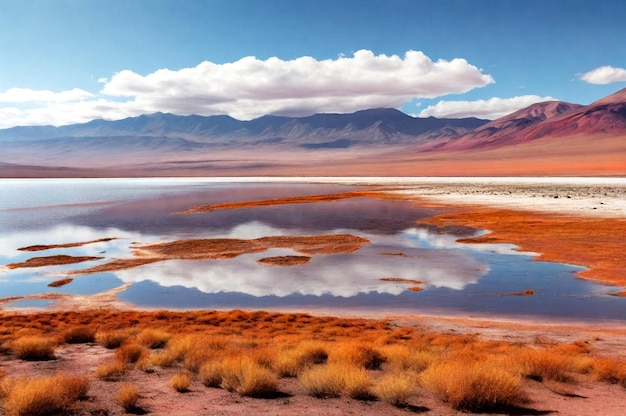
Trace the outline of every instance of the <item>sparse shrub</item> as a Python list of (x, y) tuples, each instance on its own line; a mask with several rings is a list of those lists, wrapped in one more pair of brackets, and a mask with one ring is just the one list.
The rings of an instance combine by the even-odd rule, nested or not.
[(99, 365), (96, 369), (95, 373), (97, 378), (103, 380), (110, 381), (118, 379), (126, 373), (127, 367), (126, 362), (116, 359)]
[(571, 361), (569, 356), (560, 354), (550, 349), (541, 349), (539, 350), (527, 349), (520, 352), (519, 359), (521, 374), (524, 376), (538, 381), (549, 380), (562, 382), (569, 381), (571, 378), (568, 373)]
[(191, 382), (189, 375), (186, 373), (178, 373), (171, 378), (170, 383), (173, 388), (178, 392), (183, 393), (189, 391), (189, 387)]
[(146, 348), (136, 343), (129, 343), (123, 345), (116, 350), (115, 354), (117, 358), (123, 362), (130, 363), (136, 363), (143, 355), (147, 354)]
[(592, 367), (592, 375), (595, 380), (602, 381), (614, 384), (620, 384), (624, 387), (626, 387), (626, 362), (612, 358), (599, 358), (594, 361)]
[(281, 351), (277, 358), (273, 361), (273, 367), (280, 377), (296, 377), (302, 370), (310, 366), (327, 363), (328, 355), (325, 347), (317, 343), (303, 342), (295, 348)]
[(135, 411), (137, 407), (137, 403), (139, 398), (138, 389), (135, 385), (128, 383), (122, 383), (119, 388), (116, 398), (117, 403), (123, 407), (126, 412), (130, 413)]
[(220, 362), (214, 361), (209, 361), (204, 364), (200, 369), (200, 378), (204, 385), (208, 387), (220, 387), (222, 382), (222, 366)]
[(415, 389), (416, 382), (415, 377), (405, 373), (392, 373), (386, 375), (379, 379), (373, 389), (373, 393), (381, 400), (395, 406), (405, 406)]
[(330, 363), (349, 364), (370, 370), (379, 370), (381, 365), (385, 362), (385, 359), (380, 352), (367, 345), (361, 344), (349, 343), (340, 345), (333, 353), (330, 358)]
[(156, 352), (150, 355), (148, 359), (148, 362), (153, 365), (164, 368), (167, 367), (172, 367), (177, 363), (178, 357), (174, 352), (168, 349), (163, 351)]
[(128, 331), (120, 330), (115, 330), (113, 331), (109, 331), (97, 332), (95, 338), (97, 343), (102, 346), (108, 349), (113, 349), (118, 348), (131, 337)]
[(137, 338), (137, 342), (142, 345), (148, 348), (153, 349), (163, 348), (167, 343), (171, 337), (169, 333), (160, 330), (148, 328), (140, 332)]
[(320, 398), (339, 397), (345, 388), (345, 379), (343, 376), (344, 367), (337, 365), (327, 364), (325, 365), (312, 367), (303, 371), (298, 377), (298, 379), (303, 388), (312, 396)]
[(24, 336), (15, 340), (10, 343), (10, 348), (14, 355), (23, 360), (38, 361), (55, 359), (54, 350), (56, 346), (56, 342), (49, 338), (37, 336)]
[(85, 396), (89, 388), (89, 380), (85, 377), (66, 375), (61, 374), (56, 376), (47, 376), (31, 378), (20, 378), (10, 383), (6, 386), (4, 406), (7, 416), (33, 416), (54, 414), (66, 410), (79, 399)]
[(391, 371), (396, 372), (412, 371), (416, 372), (420, 372), (426, 369), (430, 364), (436, 360), (437, 356), (434, 352), (425, 350), (416, 350), (405, 345), (393, 344), (382, 347), (381, 351), (387, 362)]
[(373, 383), (370, 375), (367, 370), (359, 367), (346, 366), (343, 371), (344, 387), (342, 393), (343, 394), (351, 398), (359, 400), (368, 400), (373, 398), (372, 390)]
[(90, 343), (95, 341), (95, 329), (89, 326), (82, 325), (68, 329), (63, 335), (65, 342), (71, 344)]
[(235, 392), (243, 396), (261, 396), (277, 392), (277, 380), (276, 375), (250, 358), (245, 356), (239, 356), (237, 357), (232, 357), (224, 361), (222, 368), (222, 387), (229, 391)]
[(502, 407), (519, 405), (526, 401), (526, 397), (521, 387), (519, 378), (489, 362), (472, 362), (451, 361), (435, 363), (422, 373), (420, 378), (422, 386), (455, 409), (465, 411), (481, 411)]

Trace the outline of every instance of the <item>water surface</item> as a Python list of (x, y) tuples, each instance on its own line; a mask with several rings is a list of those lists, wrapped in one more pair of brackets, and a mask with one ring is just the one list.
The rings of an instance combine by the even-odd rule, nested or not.
[[(0, 264), (19, 262), (32, 257), (58, 254), (100, 256), (105, 260), (72, 265), (10, 270), (0, 268), (0, 298), (43, 293), (94, 294), (131, 282), (132, 286), (119, 295), (120, 300), (143, 306), (177, 308), (245, 308), (318, 310), (330, 308), (357, 311), (367, 309), (371, 314), (416, 313), (450, 313), (475, 316), (492, 315), (532, 316), (581, 319), (622, 319), (626, 313), (626, 300), (608, 295), (618, 289), (577, 279), (575, 266), (533, 261), (531, 255), (517, 252), (512, 245), (457, 244), (456, 239), (478, 232), (460, 227), (441, 230), (416, 226), (417, 221), (441, 212), (430, 208), (422, 208), (411, 202), (360, 198), (305, 204), (279, 205), (187, 215), (174, 214), (196, 205), (345, 192), (356, 188), (336, 185), (219, 182), (193, 178), (153, 179), (68, 179), (0, 180)], [(287, 267), (270, 267), (256, 262), (263, 257), (301, 254), (289, 249), (273, 249), (226, 260), (169, 260), (121, 271), (75, 276), (71, 284), (57, 288), (46, 286), (71, 270), (78, 270), (119, 258), (130, 258), (132, 242), (151, 243), (190, 238), (252, 238), (283, 235), (315, 235), (346, 233), (368, 238), (372, 242), (351, 254), (314, 255), (309, 264)], [(58, 244), (96, 240), (107, 237), (116, 238), (111, 241), (34, 253), (19, 251), (19, 247), (42, 244)], [(535, 290), (534, 296), (517, 296), (513, 294), (528, 289)], [(380, 280), (389, 278), (415, 280), (421, 284)], [(410, 291), (417, 285), (422, 291)]]

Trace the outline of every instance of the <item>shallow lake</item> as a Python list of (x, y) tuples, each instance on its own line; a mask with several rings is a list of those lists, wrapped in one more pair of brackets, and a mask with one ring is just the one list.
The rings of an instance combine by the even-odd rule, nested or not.
[[(23, 262), (31, 257), (61, 255), (102, 257), (98, 260), (78, 264), (14, 269), (0, 268), (0, 298), (54, 292), (70, 294), (94, 294), (133, 282), (117, 299), (142, 306), (161, 308), (234, 308), (314, 311), (325, 310), (380, 316), (404, 313), (441, 313), (474, 316), (504, 315), (596, 320), (626, 317), (626, 299), (608, 295), (619, 289), (577, 279), (574, 273), (581, 268), (569, 265), (532, 261), (532, 255), (516, 251), (512, 245), (461, 244), (455, 240), (485, 231), (456, 228), (437, 230), (417, 225), (417, 221), (442, 212), (413, 203), (362, 197), (315, 203), (277, 205), (216, 211), (190, 215), (177, 214), (193, 206), (298, 196), (331, 194), (362, 189), (343, 185), (247, 182), (194, 178), (148, 179), (0, 179), (0, 265)], [(292, 266), (268, 266), (257, 262), (262, 258), (302, 254), (287, 248), (276, 248), (226, 259), (204, 260), (166, 260), (126, 270), (73, 275), (74, 282), (54, 289), (47, 284), (67, 276), (68, 272), (131, 257), (133, 243), (158, 243), (176, 240), (226, 238), (253, 239), (268, 236), (300, 236), (328, 234), (350, 234), (368, 239), (369, 243), (353, 253), (313, 255), (307, 264)], [(17, 250), (27, 246), (86, 242), (105, 238), (113, 240), (34, 253)], [(48, 306), (49, 301), (23, 300), (9, 306), (21, 307)], [(513, 295), (528, 289), (536, 291), (531, 297)]]

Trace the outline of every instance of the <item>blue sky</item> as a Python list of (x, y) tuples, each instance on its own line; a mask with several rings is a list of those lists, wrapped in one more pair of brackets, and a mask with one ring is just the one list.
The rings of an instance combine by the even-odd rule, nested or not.
[(445, 117), (473, 116), (495, 118), (538, 101), (554, 99), (585, 104), (626, 87), (626, 2), (621, 0), (586, 1), (572, 0), (445, 0), (433, 1), (403, 0), (262, 0), (187, 1), (141, 0), (0, 0), (0, 128), (18, 125), (49, 124), (59, 125), (99, 118), (116, 119), (159, 111), (183, 114), (228, 114), (244, 120), (264, 114), (305, 115), (317, 112), (349, 112), (370, 107), (391, 106), (413, 115)]

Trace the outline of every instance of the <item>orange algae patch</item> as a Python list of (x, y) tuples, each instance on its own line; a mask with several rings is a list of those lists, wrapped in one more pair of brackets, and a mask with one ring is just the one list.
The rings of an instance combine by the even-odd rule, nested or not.
[(307, 256), (276, 256), (274, 257), (269, 257), (260, 259), (256, 262), (258, 263), (271, 266), (292, 266), (301, 265), (309, 263), (311, 258)]
[(23, 268), (29, 268), (50, 266), (59, 265), (73, 264), (88, 261), (99, 260), (103, 257), (81, 256), (55, 255), (56, 256), (34, 257), (23, 262), (11, 263), (6, 266), (10, 269)]
[(69, 243), (65, 244), (45, 245), (35, 245), (26, 247), (18, 248), (18, 250), (23, 251), (42, 251), (51, 249), (64, 248), (70, 248), (82, 246), (95, 243), (103, 242), (107, 242), (117, 239), (115, 238), (103, 238), (101, 239), (93, 240), (85, 242)]
[(362, 197), (374, 197), (393, 198), (393, 195), (387, 195), (372, 191), (355, 191), (335, 194), (276, 198), (263, 200), (223, 203), (201, 206), (195, 206), (185, 211), (179, 212), (179, 214), (183, 214), (206, 213), (218, 210), (237, 209), (245, 209), (266, 206), (294, 204), (314, 203), (323, 202), (330, 202), (338, 200)]
[[(456, 225), (464, 225), (480, 229), (491, 230), (489, 234), (483, 236), (458, 240), (464, 243), (512, 243), (524, 250), (540, 253), (535, 259), (539, 260), (575, 264), (587, 267), (589, 269), (577, 272), (578, 277), (605, 284), (626, 286), (626, 220), (614, 218), (595, 218), (567, 215), (486, 208), (472, 208), (471, 210), (461, 211), (437, 216), (421, 221), (420, 224), (443, 226)], [(625, 296), (626, 292), (619, 294)]]
[(130, 259), (121, 259), (105, 264), (74, 272), (71, 274), (84, 274), (127, 269), (155, 262), (169, 260), (196, 260), (219, 259), (230, 259), (243, 254), (261, 252), (271, 248), (289, 248), (307, 255), (322, 254), (351, 253), (358, 250), (365, 244), (370, 243), (367, 239), (347, 234), (334, 234), (330, 235), (298, 236), (272, 236), (249, 240), (221, 238), (213, 239), (192, 239), (136, 246), (133, 254), (137, 257)]

